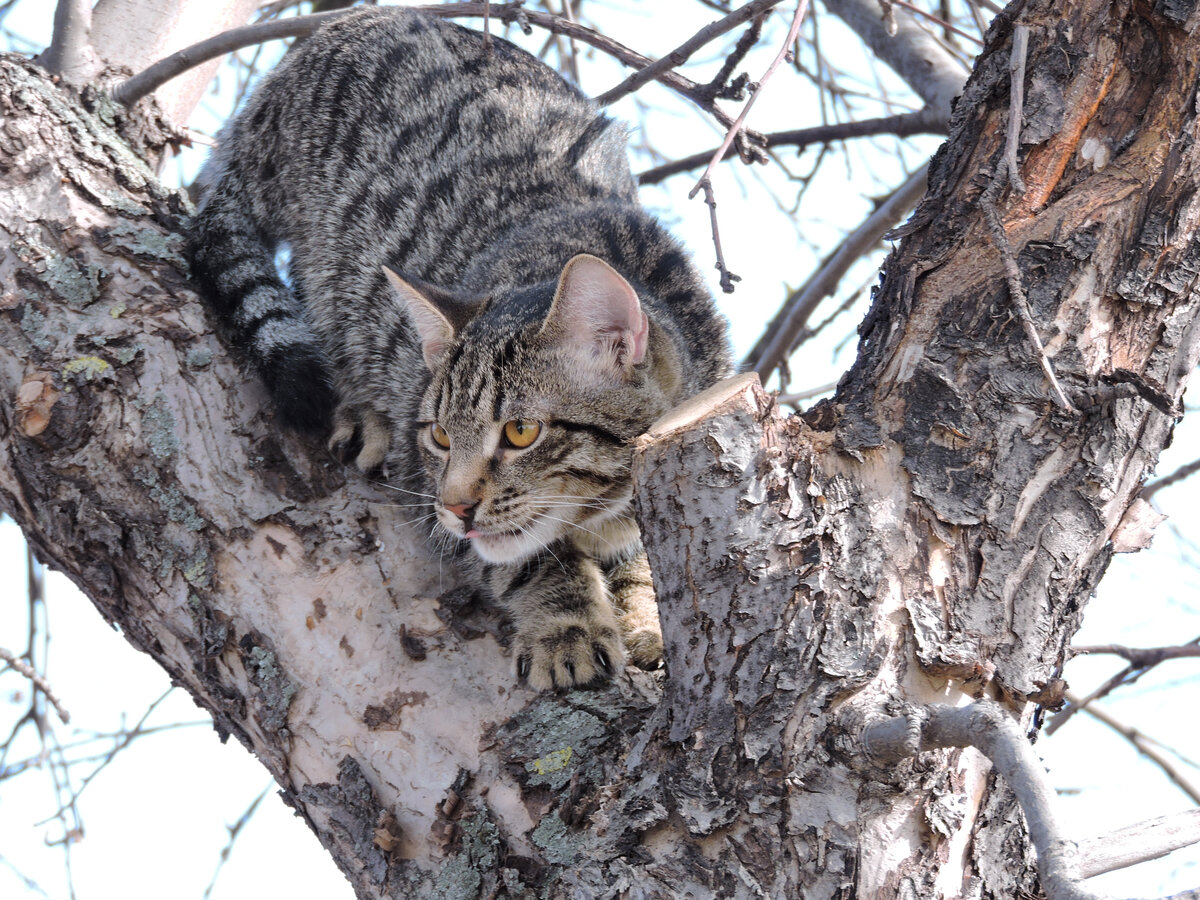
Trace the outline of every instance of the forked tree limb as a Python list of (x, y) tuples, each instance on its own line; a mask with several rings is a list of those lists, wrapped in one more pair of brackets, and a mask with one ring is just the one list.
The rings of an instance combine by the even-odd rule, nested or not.
[(880, 764), (894, 763), (929, 750), (954, 747), (974, 747), (987, 756), (1018, 798), (1037, 854), (1040, 880), (1049, 900), (1096, 900), (1104, 896), (1084, 888), (1079, 866), (1077, 845), (1066, 837), (1055, 815), (1055, 792), (1039, 759), (1014, 719), (999, 705), (989, 701), (980, 701), (965, 707), (930, 705), (913, 708), (904, 715), (867, 725), (862, 731), (862, 745), (867, 755)]

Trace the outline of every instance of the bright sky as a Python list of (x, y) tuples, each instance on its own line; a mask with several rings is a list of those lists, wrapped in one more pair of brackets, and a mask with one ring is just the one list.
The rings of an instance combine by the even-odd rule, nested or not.
[[(202, 898), (233, 824), (271, 782), (265, 772), (236, 742), (222, 747), (208, 723), (158, 732), (134, 742), (89, 784), (79, 803), (86, 832), (70, 854), (79, 900), (160, 900), (166, 885), (174, 898)], [(715, 185), (727, 264), (743, 278), (733, 297), (722, 297), (739, 353), (749, 349), (788, 286), (800, 285), (815, 264), (871, 208), (860, 194), (881, 195), (900, 181), (897, 160), (852, 146), (845, 160), (832, 159), (800, 207), (807, 224), (799, 241), (791, 215), (771, 201), (769, 187), (789, 197), (780, 172), (763, 168), (739, 183), (730, 164), (719, 169)], [(133, 724), (170, 686), (164, 673), (130, 647), (63, 578), (51, 574), (47, 581), (50, 681), (74, 718), (54, 731), (64, 745)], [(1118, 557), (1091, 605), (1077, 643), (1176, 644), (1200, 634), (1200, 549), (1185, 538), (1199, 533), (1187, 485), (1156, 498), (1171, 520), (1161, 527), (1153, 549), (1131, 557)], [(1190, 801), (1116, 734), (1081, 714), (1061, 731), (1037, 744), (1063, 796), (1062, 815), (1070, 832), (1082, 837), (1193, 806)], [(211, 896), (217, 900), (263, 895), (350, 899), (353, 893), (313, 837), (272, 792), (243, 829)], [(46, 845), (63, 837), (49, 774), (43, 770), (0, 782), (0, 898), (68, 897), (61, 848)], [(1109, 712), (1193, 759), (1180, 767), (1197, 783), (1196, 661), (1170, 662), (1105, 703)], [(612, 29), (625, 43), (656, 56), (671, 49), (716, 15), (697, 4), (679, 4), (680, 16), (650, 18), (649, 5), (617, 0)], [(1089, 885), (1123, 897), (1165, 894), (1200, 884), (1200, 849), (1192, 848), (1156, 862), (1093, 880)], [(16, 526), (0, 522), (0, 646), (20, 652), (27, 641), (24, 552)], [(644, 201), (671, 222), (707, 273), (713, 261), (707, 211), (700, 200), (685, 200), (694, 179), (681, 175), (643, 193)], [(795, 390), (834, 381), (855, 352), (852, 333), (864, 310), (861, 302), (793, 365)], [(748, 124), (761, 130), (815, 124), (817, 97), (783, 71), (765, 88)], [(650, 119), (645, 136), (634, 130), (633, 145), (649, 140), (669, 158), (717, 145), (720, 135), (672, 102), (673, 112)], [(39, 43), (47, 38), (52, 3), (22, 0), (3, 24)], [(1122, 666), (1113, 657), (1075, 660), (1066, 673), (1076, 691), (1088, 691)], [(146, 726), (201, 722), (206, 718), (181, 691), (175, 691), (154, 711)], [(0, 676), (0, 737), (27, 701), (29, 685), (12, 671)], [(1163, 474), (1191, 459), (1185, 434), (1198, 428), (1184, 424), (1158, 469)], [(613, 65), (603, 74), (585, 73), (584, 89), (593, 96), (617, 83), (625, 73)], [(778, 44), (767, 42), (744, 64), (754, 78), (765, 69)], [(40, 750), (28, 736), (6, 759), (10, 765)], [(637, 122), (636, 101), (628, 98), (612, 109), (615, 116)], [(664, 89), (652, 88), (639, 95), (643, 104), (668, 106)], [(938, 142), (929, 140), (908, 154), (910, 169)], [(839, 30), (825, 17), (821, 40), (835, 47)], [(210, 131), (214, 118), (201, 109), (192, 125)], [(100, 740), (78, 751), (107, 753), (113, 742)], [(776, 17), (773, 35), (781, 40), (790, 10)], [(870, 265), (850, 279), (856, 287), (873, 279)], [(195, 154), (180, 165), (190, 174), (198, 164)], [(851, 44), (838, 57), (850, 69)], [(789, 157), (799, 173), (812, 163)], [(210, 104), (229, 103), (227, 89)]]

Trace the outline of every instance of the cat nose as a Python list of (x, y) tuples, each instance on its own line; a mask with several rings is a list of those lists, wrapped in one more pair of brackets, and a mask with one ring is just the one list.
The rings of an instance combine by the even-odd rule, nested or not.
[(469, 528), (478, 504), (477, 500), (472, 502), (455, 504), (444, 504), (445, 508), (456, 516)]

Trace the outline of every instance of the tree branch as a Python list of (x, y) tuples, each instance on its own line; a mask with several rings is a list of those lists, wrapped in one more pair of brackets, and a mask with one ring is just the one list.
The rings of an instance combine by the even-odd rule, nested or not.
[(753, 0), (731, 14), (706, 26), (682, 44), (661, 58), (635, 72), (622, 83), (594, 98), (597, 105), (606, 106), (637, 90), (650, 81), (686, 62), (697, 50), (754, 17), (771, 9), (784, 0)]
[(1200, 843), (1200, 810), (1189, 810), (1175, 815), (1160, 817), (1131, 825), (1103, 835), (1079, 841), (1079, 863), (1082, 876), (1088, 878), (1162, 857), (1178, 849)]
[(827, 0), (825, 6), (858, 34), (872, 51), (895, 71), (929, 105), (940, 112), (944, 122), (948, 120), (954, 98), (961, 92), (966, 73), (957, 59), (907, 16), (896, 16), (896, 34), (890, 34), (883, 21), (883, 9), (876, 0)]
[(1055, 795), (1039, 759), (1016, 723), (1002, 707), (990, 701), (980, 701), (966, 708), (931, 705), (915, 708), (907, 714), (871, 724), (863, 728), (861, 742), (868, 757), (880, 764), (894, 763), (927, 750), (954, 747), (974, 747), (988, 757), (1019, 800), (1038, 858), (1038, 869), (1043, 888), (1049, 900), (1092, 900), (1101, 896), (1083, 887), (1075, 843), (1064, 836), (1055, 816)]
[(176, 52), (114, 87), (111, 93), (113, 100), (126, 106), (130, 106), (168, 81), (205, 62), (244, 47), (277, 39), (308, 35), (324, 24), (347, 14), (350, 10), (341, 9), (328, 12), (258, 23), (229, 30)]
[[(1127, 740), (1144, 756), (1156, 764), (1173, 783), (1200, 806), (1200, 790), (1190, 782), (1173, 762), (1157, 749), (1145, 735), (1137, 729), (1124, 724), (1108, 713), (1099, 709), (1093, 703), (1080, 707), (1091, 716), (1109, 727)], [(1068, 693), (1067, 698), (1071, 703), (1079, 705), (1078, 698)]]
[(81, 85), (92, 79), (99, 70), (100, 64), (91, 46), (90, 39), (92, 8), (91, 0), (58, 0), (55, 10), (52, 41), (46, 51), (37, 58), (37, 62), (48, 71), (59, 76), (68, 84)]
[[(810, 145), (852, 138), (885, 135), (904, 137), (920, 134), (946, 134), (946, 120), (937, 111), (927, 107), (919, 111), (857, 121), (828, 124), (763, 134), (765, 148), (794, 145), (801, 150)], [(708, 163), (719, 148), (714, 148), (648, 169), (638, 175), (638, 184), (643, 185), (659, 183), (669, 177)], [(733, 158), (737, 153), (733, 148), (727, 148), (721, 160)]]
[(912, 209), (926, 192), (927, 164), (913, 174), (873, 213), (857, 228), (799, 290), (790, 295), (743, 362), (744, 368), (753, 368), (764, 382), (784, 362), (817, 306), (836, 289), (839, 282), (852, 265), (879, 242), (907, 211)]
[(1200, 470), (1200, 458), (1180, 467), (1170, 474), (1154, 481), (1144, 487), (1140, 495), (1142, 499), (1148, 501), (1159, 491), (1186, 479)]
[(44, 676), (36, 671), (31, 665), (18, 657), (7, 649), (0, 647), (0, 658), (19, 673), (31, 681), (37, 690), (41, 691), (57, 712), (60, 719), (64, 724), (69, 724), (70, 716)]

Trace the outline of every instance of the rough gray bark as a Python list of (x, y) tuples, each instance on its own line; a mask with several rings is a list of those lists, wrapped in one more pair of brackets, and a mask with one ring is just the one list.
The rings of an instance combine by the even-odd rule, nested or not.
[(662, 607), (668, 674), (630, 674), (603, 691), (536, 696), (515, 688), (494, 615), (456, 594), (405, 527), (397, 500), (271, 426), (258, 388), (229, 362), (188, 286), (176, 235), (184, 208), (106, 126), (107, 106), (88, 111), (24, 62), (0, 65), (0, 232), (0, 507), (19, 521), (41, 558), (59, 568), (267, 766), (362, 896), (544, 896), (1005, 897), (1036, 889), (1030, 850), (1010, 795), (972, 750), (941, 751), (884, 770), (865, 759), (856, 739), (863, 724), (916, 703), (998, 699), (1029, 724), (1037, 703), (1053, 701), (1065, 646), (1113, 548), (1137, 546), (1135, 494), (1169, 434), (1186, 378), (1200, 354), (1198, 268), (1195, 32), (1200, 12), (1083, 0), (1067, 5), (1046, 1), (1023, 10), (1032, 30), (1022, 170), (1030, 192), (999, 202), (1048, 353), (1082, 415), (1057, 410), (1008, 301), (1001, 263), (977, 209), (981, 187), (1003, 152), (1008, 83), (1007, 22), (1000, 22), (954, 116), (951, 140), (931, 165), (930, 192), (888, 265), (856, 361), (835, 398), (802, 418), (783, 418), (753, 382), (734, 381), (657, 427), (637, 447), (637, 493)]

